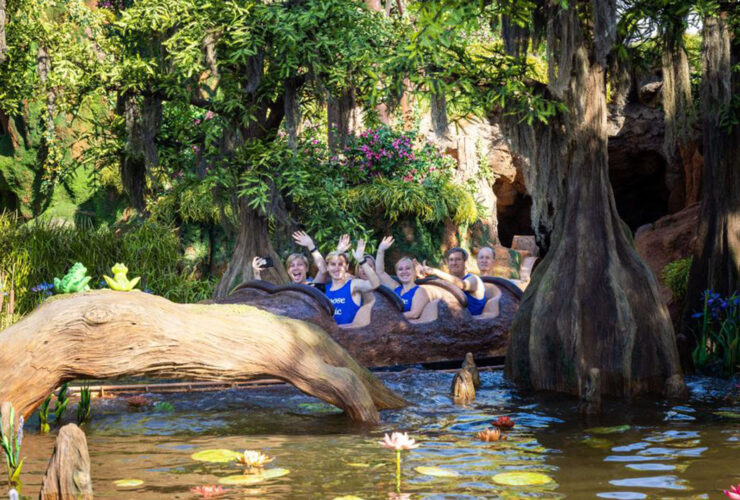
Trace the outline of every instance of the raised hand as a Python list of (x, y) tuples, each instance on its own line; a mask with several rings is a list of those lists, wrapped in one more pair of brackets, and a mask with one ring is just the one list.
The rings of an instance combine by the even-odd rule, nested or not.
[(392, 236), (385, 236), (379, 244), (378, 251), (382, 251), (385, 252), (393, 244), (395, 240)]
[(339, 239), (336, 249), (337, 251), (342, 253), (346, 252), (350, 249), (351, 245), (351, 241), (349, 235), (347, 234), (343, 234)]
[(297, 244), (306, 248), (311, 249), (315, 247), (314, 243), (311, 237), (304, 231), (297, 231), (292, 234), (293, 239)]
[(265, 259), (262, 258), (258, 256), (257, 256), (253, 258), (252, 262), (252, 266), (253, 270), (257, 273), (264, 267), (266, 263)]
[[(420, 264), (419, 272), (424, 276), (430, 276), (434, 275), (434, 269), (428, 266), (426, 262), (426, 260), (425, 259), (421, 265)], [(415, 263), (418, 264), (418, 262)]]
[(357, 242), (356, 247), (353, 253), (353, 255), (358, 262), (362, 261), (365, 251), (365, 247), (366, 245), (363, 239), (359, 239)]

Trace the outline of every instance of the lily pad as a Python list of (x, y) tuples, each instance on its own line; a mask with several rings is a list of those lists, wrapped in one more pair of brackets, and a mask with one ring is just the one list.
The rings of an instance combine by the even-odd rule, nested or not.
[(580, 442), (590, 447), (594, 448), (601, 449), (611, 448), (614, 444), (613, 442), (607, 439), (601, 438), (591, 437), (584, 439)]
[(549, 483), (554, 481), (551, 477), (543, 473), (531, 472), (507, 472), (494, 475), (492, 479), (496, 484), (511, 486), (519, 486), (540, 485)]
[(458, 477), (459, 473), (451, 470), (443, 469), (439, 467), (433, 466), (421, 466), (414, 469), (417, 472), (421, 474), (426, 475), (437, 477)]
[(267, 480), (281, 477), (287, 475), (290, 471), (284, 468), (265, 469), (265, 471), (254, 474), (234, 475), (219, 479), (219, 484), (232, 485), (250, 485), (259, 483)]
[(299, 403), (298, 407), (311, 412), (318, 413), (342, 413), (343, 410), (335, 406), (324, 403)]
[(726, 411), (715, 411), (714, 414), (722, 417), (734, 419), (740, 419), (740, 413), (738, 412)]
[(589, 428), (585, 430), (586, 433), (599, 434), (610, 434), (621, 433), (625, 432), (631, 428), (630, 425), (624, 425), (605, 427), (597, 427)]
[(210, 449), (197, 452), (191, 455), (192, 460), (215, 463), (226, 463), (235, 461), (241, 454), (235, 451), (224, 449)]
[(139, 479), (122, 479), (114, 481), (114, 485), (119, 488), (131, 488), (140, 486), (144, 484), (144, 481)]

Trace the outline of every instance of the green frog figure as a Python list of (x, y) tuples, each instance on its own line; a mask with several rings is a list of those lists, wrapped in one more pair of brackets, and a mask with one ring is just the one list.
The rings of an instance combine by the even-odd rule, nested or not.
[(131, 291), (138, 283), (141, 277), (137, 277), (130, 280), (127, 277), (128, 268), (122, 263), (116, 263), (111, 269), (114, 275), (114, 277), (103, 276), (107, 284), (112, 290), (121, 291)]
[(73, 265), (65, 276), (61, 279), (54, 277), (54, 289), (56, 293), (73, 293), (89, 291), (90, 289), (88, 283), (91, 279), (91, 277), (86, 275), (87, 274), (87, 270), (82, 263), (78, 262)]
[(120, 292), (129, 292), (134, 289), (141, 278), (140, 275), (130, 281), (126, 275), (129, 269), (123, 264), (119, 262), (110, 269), (113, 271), (113, 277), (103, 276), (104, 280), (112, 290), (117, 290)]

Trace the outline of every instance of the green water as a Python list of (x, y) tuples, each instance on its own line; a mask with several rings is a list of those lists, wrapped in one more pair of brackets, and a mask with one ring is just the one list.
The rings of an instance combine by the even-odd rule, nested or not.
[[(474, 403), (465, 407), (453, 406), (447, 394), (452, 374), (412, 370), (381, 375), (384, 381), (415, 404), (404, 410), (383, 412), (379, 429), (357, 426), (328, 406), (287, 386), (257, 390), (150, 396), (153, 401), (168, 401), (175, 407), (172, 413), (158, 413), (153, 409), (131, 409), (122, 399), (94, 401), (92, 422), (86, 428), (96, 498), (198, 498), (188, 491), (191, 487), (218, 483), (219, 478), (242, 473), (235, 465), (200, 463), (189, 458), (194, 452), (210, 448), (257, 449), (274, 458), (267, 468), (289, 468), (290, 474), (252, 486), (232, 487), (222, 498), (302, 498), (331, 499), (349, 494), (362, 498), (621, 498), (724, 498), (720, 490), (740, 482), (740, 420), (717, 412), (740, 412), (740, 405), (722, 398), (736, 389), (730, 381), (690, 378), (691, 399), (678, 403), (643, 401), (606, 403), (603, 418), (585, 423), (577, 415), (575, 402), (561, 397), (524, 395), (509, 387), (499, 372), (482, 373), (482, 386)], [(24, 480), (24, 493), (36, 497), (53, 445), (54, 435), (38, 436), (35, 417), (26, 426)], [(407, 431), (422, 446), (403, 455), (400, 497), (396, 492), (394, 453), (377, 445), (384, 432)], [(554, 481), (540, 486), (499, 486), (492, 479), (497, 473), (525, 470), (547, 474)], [(509, 415), (516, 423), (505, 442), (484, 443), (474, 437), (499, 415)], [(414, 471), (418, 466), (435, 466), (456, 473), (457, 477), (432, 477)], [(135, 489), (117, 489), (113, 481), (126, 478), (141, 479), (145, 484)]]

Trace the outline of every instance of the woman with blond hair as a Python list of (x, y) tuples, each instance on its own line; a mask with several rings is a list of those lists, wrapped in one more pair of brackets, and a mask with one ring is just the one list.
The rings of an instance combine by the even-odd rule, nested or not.
[(401, 299), (404, 305), (404, 316), (408, 319), (415, 319), (420, 317), (424, 308), (429, 302), (429, 298), (425, 290), (415, 284), (416, 274), (416, 267), (414, 261), (408, 257), (404, 257), (397, 261), (395, 266), (395, 270), (398, 281), (394, 280), (385, 272), (384, 259), (385, 252), (394, 242), (393, 236), (386, 236), (381, 242), (378, 249), (376, 257), (376, 270), (379, 278), (382, 284), (392, 289)]
[[(326, 264), (323, 257), (315, 245), (311, 237), (303, 231), (297, 231), (292, 234), (294, 240), (297, 244), (306, 248), (312, 256), (318, 269), (317, 276), (313, 279), (308, 277), (309, 267), (309, 260), (301, 253), (294, 253), (288, 256), (286, 263), (286, 269), (292, 283), (299, 284), (309, 285), (313, 283), (323, 283), (326, 278)], [(261, 270), (266, 267), (267, 261), (261, 257), (255, 257), (252, 262), (252, 266), (255, 279), (261, 279)]]

